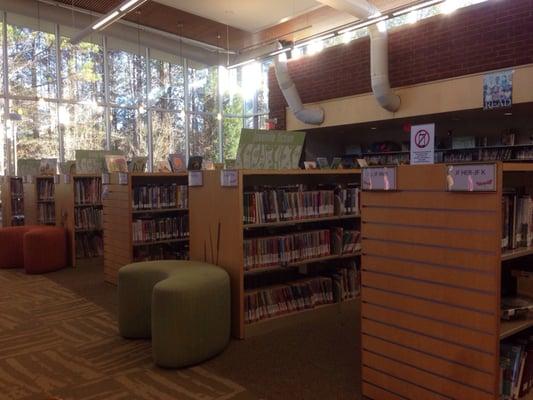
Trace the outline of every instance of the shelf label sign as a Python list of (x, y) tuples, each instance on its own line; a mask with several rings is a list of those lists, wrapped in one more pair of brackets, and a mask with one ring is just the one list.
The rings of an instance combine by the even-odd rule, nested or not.
[(118, 184), (121, 185), (127, 185), (128, 183), (128, 175), (127, 173), (119, 172), (118, 175)]
[(58, 174), (54, 175), (54, 184), (60, 184), (60, 175), (56, 175)]
[(411, 129), (410, 158), (410, 165), (434, 164), (434, 159), (435, 129), (435, 124), (426, 124), (422, 125), (413, 125)]
[(448, 191), (455, 192), (491, 192), (496, 191), (496, 164), (462, 164), (458, 165), (447, 165), (447, 185)]
[(238, 170), (221, 170), (221, 177), (220, 175), (221, 182), (221, 186), (224, 187), (237, 187), (238, 185)]
[(196, 187), (203, 186), (203, 171), (194, 171), (190, 170), (188, 174), (188, 183), (189, 187)]
[(397, 171), (397, 167), (367, 167), (362, 169), (362, 189), (369, 191), (393, 191), (397, 189), (396, 183)]
[(102, 183), (102, 185), (106, 185), (110, 183), (110, 177), (109, 173), (102, 173), (101, 177)]
[(63, 183), (66, 184), (70, 184), (71, 179), (70, 178), (70, 174), (63, 174)]

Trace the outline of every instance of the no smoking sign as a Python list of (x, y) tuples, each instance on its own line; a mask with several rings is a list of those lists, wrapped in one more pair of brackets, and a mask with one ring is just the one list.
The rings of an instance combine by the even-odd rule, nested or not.
[(410, 164), (434, 164), (434, 138), (435, 128), (434, 124), (426, 124), (424, 125), (416, 125), (411, 127), (411, 139)]

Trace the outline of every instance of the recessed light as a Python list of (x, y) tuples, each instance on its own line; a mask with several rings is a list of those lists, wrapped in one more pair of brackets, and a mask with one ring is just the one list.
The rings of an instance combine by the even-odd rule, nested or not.
[(513, 115), (512, 112), (505, 112), (504, 115), (507, 116), (512, 116)]
[(370, 129), (372, 130), (376, 130), (378, 128), (376, 127), (371, 127)]

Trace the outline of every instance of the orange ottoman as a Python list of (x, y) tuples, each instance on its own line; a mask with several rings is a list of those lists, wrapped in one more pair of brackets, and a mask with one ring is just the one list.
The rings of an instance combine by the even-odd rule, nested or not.
[(66, 233), (65, 229), (60, 227), (40, 227), (32, 229), (24, 235), (23, 241), (24, 257), (24, 267), (27, 274), (36, 274), (55, 271), (67, 267), (67, 256)]
[(0, 229), (0, 268), (23, 268), (24, 266), (23, 238), (26, 233), (36, 227), (32, 226), (18, 226), (14, 227), (8, 227)]

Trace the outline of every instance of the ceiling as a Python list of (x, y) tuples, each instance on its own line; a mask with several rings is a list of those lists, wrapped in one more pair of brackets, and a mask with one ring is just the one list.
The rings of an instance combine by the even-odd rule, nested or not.
[[(126, 16), (125, 19), (146, 26), (232, 50), (241, 51), (270, 42), (275, 39), (298, 40), (356, 21), (355, 17), (320, 4), (314, 0), (152, 0), (144, 4)], [(104, 14), (120, 4), (123, 0), (55, 0), (62, 3)], [(383, 12), (421, 1), (419, 0), (372, 0), (373, 4)]]
[(210, 19), (225, 24), (250, 32), (257, 32), (293, 18), (294, 17), (310, 11), (321, 6), (316, 0), (245, 0), (247, 1), (233, 0), (155, 0), (159, 3)]

